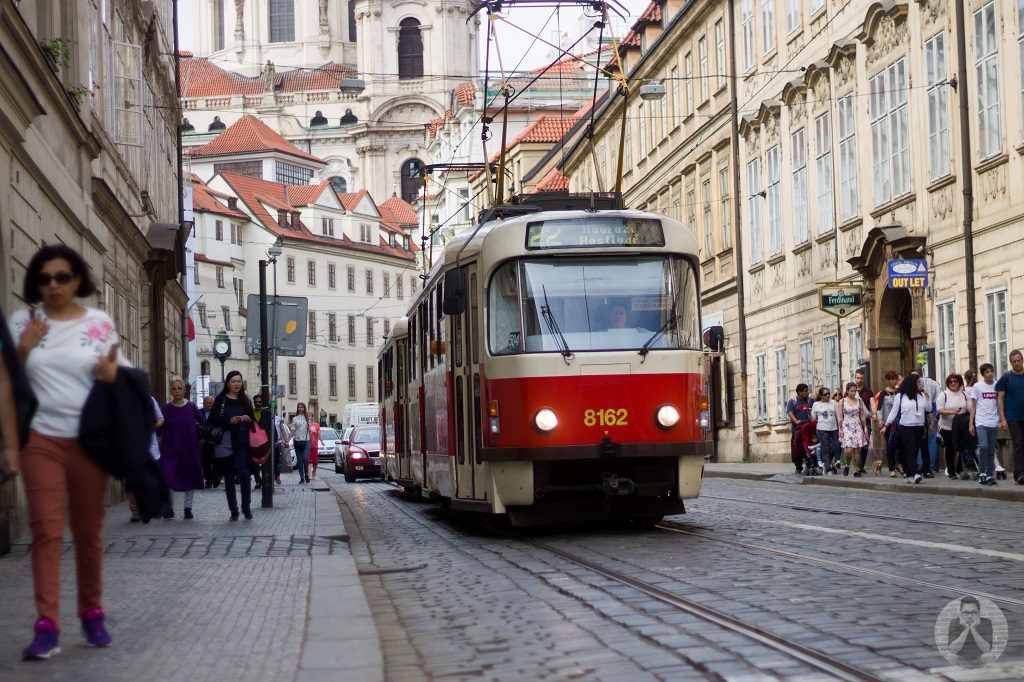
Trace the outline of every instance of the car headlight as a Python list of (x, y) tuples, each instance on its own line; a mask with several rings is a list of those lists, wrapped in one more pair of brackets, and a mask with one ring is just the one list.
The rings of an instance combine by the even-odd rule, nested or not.
[(557, 427), (558, 423), (558, 418), (554, 411), (548, 408), (541, 408), (536, 414), (534, 418), (534, 423), (539, 430), (546, 432), (550, 431)]
[(658, 424), (664, 428), (670, 428), (676, 425), (680, 419), (680, 415), (677, 409), (671, 405), (663, 405), (656, 411), (656, 417)]

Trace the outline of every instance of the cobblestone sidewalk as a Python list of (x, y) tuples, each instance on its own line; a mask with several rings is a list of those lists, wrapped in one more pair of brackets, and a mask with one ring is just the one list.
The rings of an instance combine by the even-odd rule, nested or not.
[[(181, 498), (176, 494), (176, 520), (133, 525), (126, 503), (108, 509), (105, 529), (104, 600), (114, 644), (109, 650), (86, 648), (75, 615), (74, 553), (70, 542), (65, 542), (62, 565), (61, 654), (46, 662), (20, 662), (20, 650), (29, 642), (34, 615), (29, 549), (22, 545), (0, 559), (0, 585), (4, 585), (0, 616), (0, 678), (7, 682), (55, 680), (151, 680), (160, 682), (241, 679), (252, 681), (312, 680), (331, 671), (335, 678), (379, 680), (372, 655), (342, 667), (321, 653), (344, 637), (344, 626), (329, 633), (309, 626), (328, 618), (335, 624), (370, 613), (359, 585), (335, 495), (320, 482), (299, 486), (296, 475), (286, 475), (275, 491), (274, 509), (261, 510), (259, 491), (253, 491), (253, 521), (230, 522), (223, 488), (196, 492), (194, 503), (195, 520), (181, 520)], [(331, 599), (340, 588), (346, 591), (346, 600)]]

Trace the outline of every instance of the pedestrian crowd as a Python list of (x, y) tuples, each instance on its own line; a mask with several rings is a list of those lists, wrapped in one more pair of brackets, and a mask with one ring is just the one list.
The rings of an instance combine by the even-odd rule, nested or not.
[[(902, 475), (906, 483), (917, 484), (942, 472), (950, 479), (975, 480), (981, 485), (994, 486), (1007, 475), (997, 456), (998, 430), (1010, 432), (1014, 482), (1024, 486), (1024, 353), (1014, 349), (1009, 355), (1010, 369), (997, 379), (995, 367), (990, 364), (946, 376), (944, 389), (919, 366), (904, 377), (892, 370), (883, 374), (887, 385), (876, 393), (866, 386), (864, 372), (859, 369), (841, 394), (821, 386), (812, 399), (808, 385), (799, 384), (786, 409), (791, 426), (791, 456), (797, 474), (808, 475), (866, 475), (869, 463), (877, 476), (884, 465), (893, 479)], [(872, 444), (872, 430), (877, 430), (877, 446)], [(941, 462), (937, 454), (940, 443), (944, 453)]]
[[(264, 408), (260, 394), (249, 400), (240, 371), (230, 371), (218, 396), (205, 396), (202, 409), (188, 399), (188, 386), (177, 376), (169, 381), (170, 400), (162, 405), (150, 395), (148, 377), (130, 364), (120, 350), (114, 322), (106, 312), (81, 305), (76, 299), (92, 296), (97, 291), (83, 257), (65, 245), (48, 245), (39, 250), (27, 264), (21, 296), (30, 307), (14, 312), (8, 326), (0, 310), (0, 404), (16, 408), (0, 410), (1, 483), (19, 475), (23, 479), (29, 519), (34, 596), (37, 614), (32, 641), (22, 652), (25, 660), (43, 660), (59, 652), (60, 564), (67, 506), (76, 561), (77, 612), (86, 643), (99, 648), (111, 645), (102, 603), (103, 526), (109, 476), (124, 479), (132, 522), (149, 523), (152, 518), (175, 519), (178, 497), (183, 520), (193, 520), (194, 491), (223, 486), (231, 521), (252, 519), (250, 477), (262, 487), (260, 468), (274, 455), (273, 475), (279, 485), (282, 460), (292, 442), (298, 458), (300, 483), (315, 478), (317, 444), (322, 444), (319, 428), (301, 403), (290, 421)], [(266, 432), (274, 433), (274, 449)]]

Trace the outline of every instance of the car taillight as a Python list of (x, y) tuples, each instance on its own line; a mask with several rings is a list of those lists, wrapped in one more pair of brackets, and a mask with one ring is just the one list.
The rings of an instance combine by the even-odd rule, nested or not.
[(710, 429), (710, 407), (709, 396), (706, 394), (701, 394), (699, 400), (699, 424), (702, 429)]

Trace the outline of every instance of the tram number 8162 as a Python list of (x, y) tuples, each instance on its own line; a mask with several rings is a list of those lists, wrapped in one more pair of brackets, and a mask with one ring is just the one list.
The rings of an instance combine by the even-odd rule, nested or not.
[(625, 409), (606, 408), (608, 409), (588, 409), (584, 411), (583, 418), (584, 425), (588, 427), (599, 426), (628, 426), (628, 411)]

